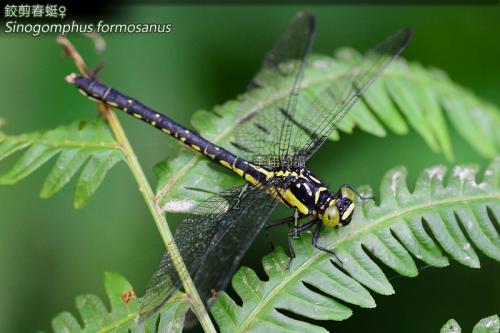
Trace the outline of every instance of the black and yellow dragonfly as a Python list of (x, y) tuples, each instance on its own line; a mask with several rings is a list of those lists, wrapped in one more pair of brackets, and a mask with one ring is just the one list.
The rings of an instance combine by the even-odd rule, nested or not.
[[(305, 167), (305, 163), (321, 146), (368, 87), (392, 60), (396, 58), (406, 46), (412, 34), (411, 29), (405, 29), (388, 38), (342, 72), (333, 83), (314, 96), (301, 94), (301, 83), (315, 34), (315, 16), (302, 12), (296, 15), (287, 29), (264, 59), (261, 70), (249, 86), (249, 90), (260, 89), (268, 94), (269, 105), (260, 107), (258, 112), (246, 115), (241, 120), (230, 148), (218, 146), (160, 113), (94, 79), (71, 74), (67, 77), (84, 95), (125, 112), (147, 123), (218, 163), (246, 180), (245, 185), (224, 191), (201, 203), (188, 214), (176, 230), (175, 240), (186, 265), (202, 298), (207, 300), (212, 290), (224, 289), (249, 246), (263, 227), (278, 202), (293, 210), (292, 216), (268, 225), (268, 227), (287, 223), (291, 226), (288, 239), (290, 262), (295, 256), (291, 240), (303, 231), (313, 228), (312, 246), (335, 256), (334, 250), (318, 245), (321, 227), (346, 226), (352, 219), (356, 197), (361, 197), (351, 186), (343, 185), (334, 193)], [(144, 313), (156, 309), (181, 287), (181, 281), (169, 256), (165, 253), (143, 299)], [(262, 80), (267, 77), (275, 78), (276, 86), (261, 87)], [(298, 223), (308, 217), (308, 222)]]

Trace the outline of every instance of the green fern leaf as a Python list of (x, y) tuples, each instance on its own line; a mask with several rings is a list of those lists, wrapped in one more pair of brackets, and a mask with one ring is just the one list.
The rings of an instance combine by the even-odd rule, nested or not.
[[(500, 218), (500, 158), (496, 158), (486, 170), (481, 182), (476, 181), (477, 168), (469, 166), (455, 166), (445, 181), (446, 171), (442, 166), (425, 169), (418, 178), (414, 192), (410, 193), (405, 182), (406, 170), (402, 167), (391, 170), (384, 177), (381, 184), (381, 202), (378, 206), (371, 202), (363, 202), (357, 209), (352, 222), (348, 227), (325, 232), (320, 239), (321, 245), (335, 250), (343, 262), (342, 270), (332, 263), (331, 256), (312, 247), (310, 233), (293, 242), (297, 257), (292, 263), (290, 269), (286, 269), (288, 257), (282, 249), (277, 250), (263, 259), (263, 267), (269, 279), (265, 281), (260, 280), (252, 269), (243, 267), (233, 277), (232, 286), (244, 303), (240, 307), (225, 293), (221, 293), (212, 310), (222, 332), (270, 331), (279, 326), (281, 331), (324, 332), (323, 328), (287, 316), (277, 310), (287, 310), (308, 318), (320, 320), (344, 320), (352, 314), (346, 303), (368, 308), (375, 307), (375, 302), (366, 289), (385, 295), (393, 294), (394, 290), (373, 257), (404, 276), (413, 277), (419, 274), (412, 256), (432, 266), (441, 267), (448, 265), (448, 259), (443, 252), (464, 265), (474, 268), (481, 266), (473, 245), (488, 256), (500, 262), (500, 237), (494, 225)], [(308, 286), (320, 289), (324, 294), (317, 293)]]
[(450, 319), (444, 324), (440, 330), (440, 333), (461, 333), (461, 328), (459, 324), (453, 319)]
[(79, 121), (66, 126), (62, 126), (55, 129), (16, 136), (10, 136), (0, 133), (0, 160), (1, 160), (20, 150), (26, 150), (9, 171), (0, 176), (0, 184), (14, 184), (28, 176), (55, 156), (59, 156), (44, 182), (40, 194), (44, 198), (49, 198), (60, 190), (74, 177), (78, 170), (83, 169), (76, 185), (74, 203), (77, 208), (84, 205), (97, 189), (110, 169), (123, 158), (120, 148), (113, 137), (105, 121), (100, 118), (88, 121)]
[(164, 332), (182, 332), (182, 328), (184, 323), (184, 318), (189, 308), (189, 304), (186, 299), (179, 297), (162, 307), (157, 315), (149, 317), (143, 323), (137, 323), (140, 309), (140, 305), (130, 284), (121, 276), (117, 274), (109, 272), (105, 274), (105, 285), (111, 308), (109, 312), (103, 301), (95, 295), (82, 295), (77, 297), (77, 308), (80, 313), (83, 323), (83, 328), (75, 317), (70, 312), (63, 312), (54, 318), (52, 322), (52, 328), (55, 333), (78, 333), (82, 332), (91, 333), (120, 332), (141, 332), (145, 333)]
[(499, 315), (494, 315), (487, 317), (480, 320), (474, 327), (472, 333), (499, 333), (500, 329), (500, 320), (498, 316)]
[[(500, 320), (497, 314), (481, 319), (474, 327), (472, 333), (499, 333), (500, 329)], [(451, 319), (441, 328), (440, 333), (459, 333), (462, 331), (460, 325), (453, 319)]]
[[(351, 132), (356, 125), (362, 130), (377, 136), (385, 136), (388, 130), (400, 135), (408, 133), (410, 127), (414, 129), (435, 152), (441, 151), (449, 159), (454, 158), (445, 117), (462, 137), (479, 153), (488, 158), (495, 157), (499, 150), (500, 141), (500, 112), (498, 108), (479, 99), (471, 92), (454, 83), (443, 73), (434, 69), (427, 69), (414, 62), (407, 62), (402, 59), (392, 64), (371, 87), (339, 126), (340, 131)], [(170, 157), (155, 169), (158, 177), (157, 194), (163, 210), (176, 212), (188, 210), (215, 192), (240, 184), (241, 180), (229, 173), (220, 172), (222, 168), (215, 166), (203, 157), (181, 148), (177, 157), (173, 159)], [(211, 141), (231, 150), (230, 141), (242, 119), (255, 112), (259, 112), (278, 100), (285, 97), (283, 93), (270, 94), (265, 86), (277, 85), (268, 76), (261, 79), (263, 87), (217, 107), (211, 112), (202, 110), (195, 113), (192, 120), (192, 125), (198, 132)], [(303, 88), (304, 94), (315, 94), (338, 79), (338, 74), (360, 55), (351, 49), (341, 49), (335, 57), (321, 56), (313, 56), (304, 76)], [(338, 133), (334, 132), (331, 139), (338, 139)]]

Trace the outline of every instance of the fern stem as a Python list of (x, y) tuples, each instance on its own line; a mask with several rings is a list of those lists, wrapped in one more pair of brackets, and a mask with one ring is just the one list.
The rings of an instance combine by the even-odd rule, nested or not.
[[(165, 216), (156, 204), (155, 195), (142, 169), (123, 129), (115, 113), (104, 104), (98, 102), (98, 108), (100, 112), (107, 120), (135, 179), (139, 186), (139, 190), (143, 196), (165, 245), (167, 251), (182, 282), (185, 291), (190, 297), (191, 306), (205, 332), (216, 332), (215, 328), (189, 274), (174, 240), (173, 236), (170, 230)], [(70, 41), (63, 37), (58, 37), (57, 42), (62, 45), (73, 60), (82, 75), (87, 76), (89, 72), (85, 64), (83, 59)]]
[(167, 251), (183, 284), (184, 289), (190, 297), (192, 308), (205, 332), (216, 332), (215, 328), (204, 306), (180, 254), (168, 225), (167, 221), (164, 215), (155, 203), (155, 196), (131, 146), (120, 123), (115, 113), (100, 102), (99, 107), (100, 112), (104, 115), (109, 123), (116, 138), (121, 147), (131, 171), (139, 186), (139, 190), (142, 194), (151, 213), (165, 245)]

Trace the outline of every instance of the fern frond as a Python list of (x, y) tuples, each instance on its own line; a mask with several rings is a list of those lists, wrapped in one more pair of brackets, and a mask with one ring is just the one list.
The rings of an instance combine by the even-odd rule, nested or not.
[[(500, 236), (494, 226), (500, 219), (500, 158), (496, 158), (486, 170), (480, 182), (476, 181), (477, 166), (455, 166), (446, 178), (446, 169), (441, 166), (425, 169), (418, 178), (414, 192), (410, 193), (406, 184), (406, 170), (402, 167), (391, 170), (384, 177), (381, 184), (381, 202), (378, 206), (371, 202), (363, 202), (356, 211), (350, 226), (323, 233), (319, 243), (323, 246), (334, 250), (344, 263), (341, 268), (333, 264), (331, 256), (312, 247), (310, 234), (303, 236), (293, 244), (297, 257), (287, 271), (288, 257), (281, 248), (262, 259), (268, 281), (261, 281), (253, 270), (243, 267), (233, 277), (232, 286), (244, 303), (240, 306), (225, 293), (221, 293), (212, 310), (222, 332), (272, 331), (276, 327), (285, 332), (324, 332), (323, 328), (288, 316), (277, 310), (286, 310), (305, 317), (318, 320), (344, 320), (353, 313), (345, 303), (366, 307), (374, 307), (375, 303), (367, 289), (385, 295), (394, 294), (394, 289), (373, 257), (404, 276), (413, 277), (419, 274), (412, 255), (431, 266), (440, 267), (448, 265), (448, 259), (444, 254), (469, 267), (478, 268), (480, 264), (474, 247), (495, 260), (500, 261)], [(319, 289), (324, 293), (313, 291), (309, 286)]]
[[(493, 315), (482, 319), (473, 327), (472, 333), (499, 333), (500, 329), (500, 320), (498, 315)], [(441, 328), (440, 333), (461, 333), (461, 326), (453, 319), (451, 319)]]
[[(410, 128), (414, 129), (435, 152), (441, 151), (449, 159), (454, 158), (449, 137), (447, 120), (456, 130), (477, 152), (490, 159), (498, 154), (500, 146), (500, 109), (481, 100), (470, 91), (452, 82), (444, 73), (434, 69), (427, 69), (415, 62), (410, 62), (400, 59), (391, 65), (371, 87), (339, 126), (339, 131), (350, 132), (357, 126), (362, 130), (376, 136), (385, 136), (388, 130), (401, 135), (406, 134)], [(208, 160), (181, 148), (175, 159), (170, 157), (155, 169), (158, 178), (157, 195), (164, 211), (187, 211), (196, 204), (206, 199), (210, 194), (239, 184), (241, 180), (228, 173), (219, 172)], [(265, 89), (269, 86), (277, 85), (267, 76), (262, 78), (262, 88), (241, 96), (238, 100), (229, 101), (210, 112), (204, 110), (196, 112), (192, 119), (192, 124), (199, 133), (211, 141), (231, 150), (230, 141), (240, 122), (250, 114), (257, 113), (286, 96), (278, 91), (274, 95)], [(302, 87), (305, 94), (316, 94), (337, 79), (339, 75), (359, 54), (350, 49), (342, 49), (333, 57), (314, 55), (305, 73)], [(338, 139), (336, 131), (331, 138)]]
[(52, 328), (55, 333), (71, 333), (90, 332), (94, 333), (117, 332), (135, 332), (149, 333), (160, 332), (182, 332), (182, 328), (184, 323), (184, 318), (189, 308), (189, 304), (185, 298), (180, 297), (173, 300), (161, 308), (157, 314), (148, 318), (145, 322), (136, 323), (139, 316), (140, 306), (132, 287), (126, 279), (116, 273), (105, 273), (105, 286), (111, 307), (111, 311), (109, 311), (103, 301), (98, 297), (94, 295), (82, 295), (77, 297), (76, 305), (83, 321), (83, 328), (76, 318), (70, 312), (62, 312), (52, 320)]
[(58, 159), (45, 180), (40, 193), (41, 197), (46, 198), (50, 197), (60, 190), (74, 177), (78, 170), (83, 169), (76, 185), (74, 200), (74, 204), (77, 208), (84, 205), (97, 189), (110, 169), (117, 163), (123, 159), (122, 153), (104, 120), (100, 119), (96, 119), (88, 121), (81, 121), (46, 131), (42, 131), (16, 136), (10, 136), (0, 132), (0, 160), (6, 158), (17, 151), (26, 150), (9, 171), (0, 176), (0, 185), (14, 184), (28, 176), (55, 156), (59, 155)]

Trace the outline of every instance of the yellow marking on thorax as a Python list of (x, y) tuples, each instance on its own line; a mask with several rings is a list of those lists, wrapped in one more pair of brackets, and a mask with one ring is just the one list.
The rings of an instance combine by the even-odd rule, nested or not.
[(311, 175), (309, 175), (309, 178), (313, 180), (315, 182), (319, 184), (321, 184), (321, 181)]
[(308, 184), (306, 183), (304, 183), (303, 186), (305, 187), (307, 192), (309, 196), (312, 196), (312, 192)]
[(282, 190), (284, 189), (278, 189), (278, 190), (282, 196), (288, 206), (297, 208), (298, 211), (302, 214), (309, 215), (309, 209), (294, 195), (290, 189)]
[(265, 191), (273, 197), (276, 198), (279, 202), (288, 207), (288, 203), (282, 200), (282, 198), (278, 195), (275, 187), (271, 187), (269, 188)]
[(301, 172), (301, 173), (297, 176), (306, 180), (310, 180)]
[(318, 188), (318, 189), (315, 194), (315, 204), (317, 204), (320, 196), (320, 194), (322, 191), (326, 191), (328, 189), (325, 187), (322, 187)]
[(320, 190), (316, 191), (315, 195), (315, 199), (314, 200), (315, 204), (317, 204), (320, 196), (320, 191), (318, 191)]

